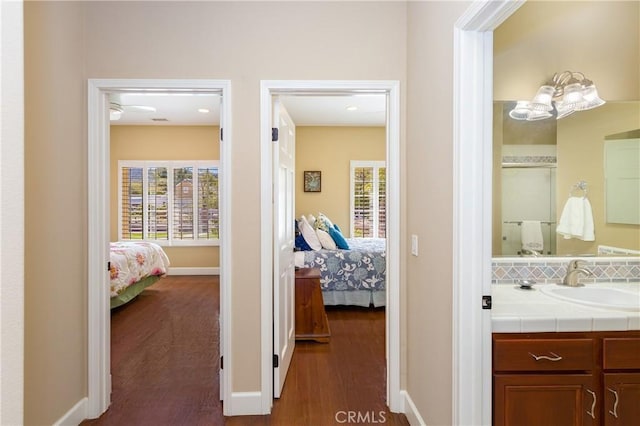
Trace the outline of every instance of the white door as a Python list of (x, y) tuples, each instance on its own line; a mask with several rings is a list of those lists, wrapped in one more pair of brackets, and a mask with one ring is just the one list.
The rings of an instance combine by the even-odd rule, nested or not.
[(295, 347), (295, 302), (294, 231), (294, 203), (295, 189), (294, 185), (295, 169), (295, 125), (278, 99), (274, 96), (272, 128), (277, 129), (277, 141), (273, 141), (273, 225), (274, 245), (273, 249), (274, 257), (273, 269), (274, 273), (273, 297), (274, 345), (274, 385), (273, 394), (276, 399), (280, 397)]

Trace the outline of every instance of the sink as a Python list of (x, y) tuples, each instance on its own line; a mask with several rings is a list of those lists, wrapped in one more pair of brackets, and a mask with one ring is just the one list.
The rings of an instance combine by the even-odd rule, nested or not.
[(595, 285), (590, 285), (579, 287), (571, 287), (556, 285), (545, 285), (540, 287), (540, 291), (545, 294), (552, 297), (570, 302), (596, 307), (637, 312), (640, 312), (640, 292), (629, 291), (605, 286)]

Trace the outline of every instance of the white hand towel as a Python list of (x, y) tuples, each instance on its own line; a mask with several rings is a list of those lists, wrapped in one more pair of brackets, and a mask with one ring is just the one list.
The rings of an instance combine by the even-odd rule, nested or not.
[(570, 197), (566, 203), (556, 229), (557, 233), (563, 235), (565, 239), (575, 238), (587, 241), (595, 241), (593, 217), (591, 206), (589, 200), (585, 197)]
[(539, 252), (543, 251), (543, 236), (540, 221), (522, 221), (521, 228), (521, 240), (523, 249), (532, 250)]

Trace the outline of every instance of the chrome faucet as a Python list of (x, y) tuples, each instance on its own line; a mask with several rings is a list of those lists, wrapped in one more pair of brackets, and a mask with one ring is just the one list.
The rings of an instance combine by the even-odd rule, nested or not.
[(529, 256), (538, 257), (542, 254), (537, 251), (532, 249), (530, 249), (522, 248), (521, 253), (524, 256)]
[(568, 286), (575, 287), (579, 286), (583, 286), (584, 284), (578, 283), (579, 274), (581, 273), (587, 276), (591, 276), (594, 274), (588, 269), (580, 266), (581, 260), (575, 259), (570, 261), (567, 267), (566, 275), (563, 279), (562, 284)]

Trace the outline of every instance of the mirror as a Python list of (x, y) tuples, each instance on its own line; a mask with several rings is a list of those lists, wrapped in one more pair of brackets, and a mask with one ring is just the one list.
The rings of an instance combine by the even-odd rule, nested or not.
[[(494, 102), (493, 256), (543, 255), (574, 256), (598, 255), (598, 246), (626, 249), (630, 253), (618, 252), (605, 254), (624, 255), (640, 250), (640, 225), (615, 223), (607, 223), (605, 209), (606, 203), (604, 166), (605, 162), (605, 140), (634, 138), (640, 127), (640, 101), (610, 101), (601, 107), (576, 113), (559, 121), (554, 118), (530, 122), (510, 119), (508, 113), (515, 105), (515, 101)], [(594, 240), (575, 238), (566, 239), (555, 230), (570, 197), (581, 197), (586, 194), (593, 220)], [(543, 237), (539, 242), (540, 231)]]
[[(502, 247), (502, 190), (507, 199), (516, 199), (516, 206), (524, 205), (524, 199), (534, 205), (524, 207), (525, 214), (507, 210), (504, 218), (511, 222), (538, 221), (555, 222), (541, 225), (546, 234), (542, 242), (545, 256), (596, 255), (600, 245), (640, 251), (640, 225), (606, 222), (606, 194), (604, 153), (606, 137), (640, 129), (640, 66), (640, 23), (637, 18), (640, 11), (640, 3), (624, 1), (598, 2), (562, 2), (525, 1), (520, 8), (500, 25), (493, 33), (494, 152), (492, 221), (494, 256), (506, 256)], [(566, 70), (581, 72), (594, 82), (600, 95), (607, 103), (594, 109), (574, 113), (559, 120), (550, 118), (537, 122), (527, 122), (516, 137), (521, 144), (503, 143), (503, 127), (513, 124), (506, 121), (504, 103), (519, 100), (531, 100), (542, 84)], [(564, 239), (555, 229), (570, 195), (581, 196), (583, 182), (592, 211), (595, 241), (584, 241), (576, 238)], [(511, 238), (522, 236), (522, 225), (509, 224)], [(510, 154), (511, 168), (507, 168), (504, 183), (502, 161), (503, 154)], [(529, 167), (517, 168), (515, 162), (524, 160)], [(596, 31), (585, 31), (585, 22)], [(539, 242), (534, 238), (532, 247)]]

